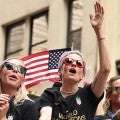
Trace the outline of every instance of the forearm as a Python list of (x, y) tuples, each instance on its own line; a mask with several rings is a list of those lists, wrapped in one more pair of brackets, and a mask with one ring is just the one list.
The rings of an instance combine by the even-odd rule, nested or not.
[(106, 43), (106, 41), (104, 33), (102, 29), (103, 28), (96, 28), (98, 29), (94, 29), (97, 37), (99, 50), (99, 54), (100, 68), (102, 70), (105, 72), (106, 70), (106, 72), (110, 72), (111, 67), (110, 58), (110, 57)]

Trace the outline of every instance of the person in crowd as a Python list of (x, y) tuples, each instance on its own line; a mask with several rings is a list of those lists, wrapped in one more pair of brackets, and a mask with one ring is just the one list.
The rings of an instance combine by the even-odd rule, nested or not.
[(110, 78), (110, 80), (108, 82), (106, 90), (105, 103), (104, 101), (103, 108), (105, 113), (104, 115), (100, 115), (96, 116), (95, 120), (103, 120), (112, 119), (115, 113), (119, 110), (120, 110), (120, 76), (118, 76)]
[(102, 26), (104, 14), (104, 10), (100, 3), (96, 2), (94, 6), (95, 10), (95, 15), (91, 14), (90, 15), (90, 22), (96, 34), (99, 50), (100, 66), (98, 71), (93, 81), (90, 85), (86, 85), (82, 88), (83, 87), (79, 87), (79, 84), (82, 79), (84, 79), (86, 68), (85, 60), (84, 59), (82, 55), (79, 51), (75, 50), (67, 52), (64, 52), (61, 57), (58, 64), (58, 72), (61, 79), (61, 84), (54, 84), (52, 88), (48, 88), (44, 91), (40, 97), (38, 102), (37, 103), (38, 108), (40, 112), (40, 116), (39, 120), (76, 120), (94, 120), (96, 110), (99, 103), (103, 97), (104, 92), (107, 79), (110, 72), (111, 66), (108, 50), (106, 44), (105, 36), (104, 35)]
[(27, 92), (24, 83), (25, 75), (27, 70), (22, 60), (21, 60), (17, 58), (8, 58), (8, 59), (4, 61), (2, 65), (0, 67), (0, 120), (38, 120), (39, 118), (38, 110), (37, 110), (34, 102), (27, 96)]

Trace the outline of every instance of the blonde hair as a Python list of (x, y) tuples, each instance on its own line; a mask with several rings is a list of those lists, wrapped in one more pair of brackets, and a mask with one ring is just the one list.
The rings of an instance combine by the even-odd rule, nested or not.
[[(24, 82), (23, 81), (21, 85), (15, 94), (15, 97), (13, 102), (15, 106), (18, 106), (24, 103), (25, 99), (26, 100), (34, 101), (30, 99), (27, 95), (27, 90), (26, 90)], [(5, 62), (10, 61), (8, 60), (15, 59), (23, 61), (22, 60), (18, 58), (9, 58), (5, 60), (0, 67), (0, 74), (1, 72)], [(0, 93), (2, 93), (1, 86), (1, 79), (0, 82)], [(25, 62), (23, 62), (23, 63), (24, 63)]]
[[(107, 82), (106, 95), (112, 92), (112, 91), (113, 85), (112, 87), (113, 82), (118, 81), (116, 80), (120, 79), (120, 76), (115, 76), (117, 77), (113, 77)], [(106, 116), (109, 116), (109, 112), (111, 109), (111, 105), (110, 100), (106, 98), (104, 103), (103, 106), (104, 111)]]

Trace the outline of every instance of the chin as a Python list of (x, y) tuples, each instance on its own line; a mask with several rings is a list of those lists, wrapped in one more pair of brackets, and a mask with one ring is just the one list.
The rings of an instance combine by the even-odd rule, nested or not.
[(80, 82), (80, 79), (76, 79), (76, 77), (69, 77), (69, 80), (76, 82)]

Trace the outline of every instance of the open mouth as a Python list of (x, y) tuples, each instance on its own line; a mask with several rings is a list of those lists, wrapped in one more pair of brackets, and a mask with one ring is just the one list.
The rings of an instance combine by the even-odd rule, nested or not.
[(10, 75), (9, 77), (13, 79), (17, 79), (17, 76), (15, 75)]
[(70, 68), (69, 72), (73, 74), (76, 74), (76, 70), (74, 68)]

